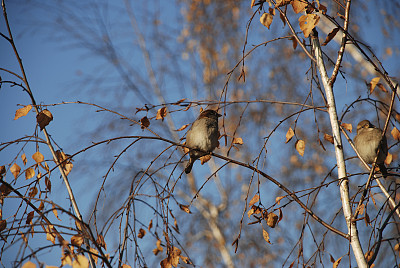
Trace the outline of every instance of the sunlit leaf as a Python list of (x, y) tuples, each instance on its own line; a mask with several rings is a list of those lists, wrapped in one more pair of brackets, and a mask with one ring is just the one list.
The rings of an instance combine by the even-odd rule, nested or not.
[(36, 264), (32, 263), (34, 262), (29, 261), (25, 263), (22, 267), (23, 268), (36, 268)]
[(290, 2), (293, 0), (276, 0), (276, 7), (279, 7), (284, 6), (290, 4)]
[(304, 1), (300, 0), (295, 0), (291, 2), (292, 7), (295, 13), (297, 14), (301, 12), (307, 7), (308, 3)]
[(46, 239), (50, 241), (54, 244), (55, 244), (55, 234), (53, 234), (53, 225), (48, 225), (45, 230), (46, 234)]
[(345, 129), (351, 133), (352, 133), (352, 124), (344, 123), (342, 123), (341, 126)]
[(252, 206), (260, 200), (260, 198), (259, 194), (255, 194), (252, 199), (251, 199), (249, 203), (249, 207), (250, 207)]
[(255, 0), (251, 0), (251, 8), (254, 6), (255, 2)]
[(268, 232), (263, 229), (262, 228), (263, 232), (263, 237), (266, 242), (270, 244), (271, 244), (270, 239), (269, 241), (269, 236)]
[(181, 204), (179, 205), (180, 209), (189, 214), (191, 214), (191, 212), (188, 205), (185, 205)]
[(26, 180), (30, 179), (35, 176), (35, 172), (33, 168), (28, 168), (25, 172), (25, 178)]
[(270, 26), (273, 20), (273, 15), (272, 15), (268, 13), (263, 13), (260, 18), (260, 22), (269, 29), (270, 29)]
[(394, 127), (391, 132), (392, 137), (396, 140), (399, 141), (400, 139), (400, 131), (395, 127)]
[(21, 156), (21, 158), (23, 162), (24, 165), (26, 165), (27, 161), (27, 159), (25, 154), (24, 152)]
[(52, 209), (53, 213), (56, 217), (57, 219), (61, 221), (61, 220), (58, 216), (58, 212), (55, 206), (55, 204), (53, 204), (53, 208)]
[(380, 77), (376, 77), (372, 79), (371, 80), (369, 84), (370, 88), (369, 87), (370, 93), (371, 95), (374, 90), (376, 86), (379, 82), (380, 81)]
[(275, 213), (269, 213), (267, 217), (267, 220), (266, 220), (269, 227), (274, 228), (275, 228), (277, 222), (279, 218)]
[(341, 257), (334, 262), (333, 264), (333, 268), (337, 268), (339, 264), (340, 263), (343, 256)]
[(280, 200), (284, 198), (284, 196), (278, 196), (280, 197), (276, 197), (275, 202), (279, 205), (280, 204)]
[(199, 158), (201, 161), (201, 165), (205, 164), (207, 162), (211, 159), (211, 155), (207, 154), (208, 155), (205, 155)]
[(326, 133), (324, 135), (324, 139), (332, 144), (334, 144), (334, 141), (333, 136), (330, 135)]
[(304, 36), (307, 38), (311, 32), (318, 23), (320, 18), (318, 15), (314, 14), (306, 14), (308, 15), (303, 15), (299, 18), (299, 22), (300, 28), (303, 32)]
[(393, 155), (392, 154), (388, 152), (388, 153), (384, 162), (386, 165), (390, 165), (392, 163), (393, 159)]
[(156, 120), (160, 120), (158, 119), (164, 120), (164, 119), (167, 114), (167, 108), (165, 107), (161, 107), (163, 108), (158, 109), (156, 117)]
[(43, 162), (44, 160), (44, 156), (38, 151), (36, 152), (32, 155), (32, 157), (36, 162), (37, 163)]
[(286, 135), (286, 142), (284, 143), (287, 143), (293, 138), (294, 134), (294, 132), (292, 128), (290, 127), (287, 132)]
[(156, 243), (156, 248), (151, 251), (155, 254), (153, 255), (157, 255), (158, 253), (163, 251), (163, 247), (161, 247), (161, 241), (159, 238)]
[(10, 170), (13, 175), (16, 180), (21, 170), (21, 168), (15, 163), (11, 166)]
[(233, 140), (233, 144), (238, 144), (242, 145), (243, 143), (243, 139), (239, 137), (235, 137)]
[(89, 249), (91, 250), (89, 250), (93, 259), (95, 262), (96, 265), (98, 261), (98, 257), (97, 254), (98, 256), (98, 251), (96, 249), (92, 248)]
[(75, 259), (72, 264), (72, 268), (88, 268), (89, 266), (89, 261), (86, 257), (82, 255), (78, 255)]
[(305, 145), (306, 145), (304, 141), (302, 140), (297, 140), (295, 146), (296, 149), (301, 156), (303, 156), (305, 151)]
[(83, 244), (84, 240), (82, 235), (75, 235), (71, 237), (71, 244), (77, 246), (81, 246)]
[(326, 39), (322, 45), (322, 46), (326, 46), (336, 35), (339, 30), (339, 28), (334, 28), (328, 35), (326, 38)]
[(15, 114), (14, 120), (16, 120), (21, 117), (26, 116), (28, 113), (32, 108), (32, 106), (31, 105), (27, 105), (22, 108), (18, 109)]

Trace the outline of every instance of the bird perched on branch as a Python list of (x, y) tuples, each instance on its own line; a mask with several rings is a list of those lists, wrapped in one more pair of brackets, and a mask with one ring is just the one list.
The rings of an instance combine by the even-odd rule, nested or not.
[[(190, 129), (187, 133), (186, 140), (186, 145), (192, 148), (189, 152), (190, 159), (185, 169), (186, 174), (190, 173), (193, 165), (194, 161), (203, 156), (207, 154), (206, 152), (210, 153), (220, 144), (218, 140), (220, 134), (218, 128), (218, 119), (221, 115), (217, 112), (213, 110), (208, 109), (203, 111), (195, 121)], [(193, 149), (199, 149), (205, 152), (201, 152)]]
[(361, 157), (365, 162), (372, 165), (377, 155), (378, 147), (379, 149), (379, 154), (377, 158), (376, 163), (380, 170), (384, 178), (386, 178), (387, 172), (384, 162), (388, 153), (387, 141), (385, 136), (382, 136), (383, 131), (373, 125), (367, 120), (364, 120), (357, 124), (357, 134), (354, 139), (354, 143), (357, 150)]

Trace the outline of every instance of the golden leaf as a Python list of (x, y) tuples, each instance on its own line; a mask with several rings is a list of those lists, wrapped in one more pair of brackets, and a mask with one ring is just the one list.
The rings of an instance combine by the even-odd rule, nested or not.
[(144, 237), (146, 233), (146, 231), (144, 229), (140, 228), (138, 234), (138, 238), (140, 238), (140, 239)]
[(211, 155), (207, 154), (208, 155), (205, 155), (199, 158), (201, 161), (201, 165), (205, 164), (207, 162), (211, 159)]
[(399, 141), (400, 139), (400, 131), (395, 127), (394, 127), (391, 132), (392, 137), (396, 140)]
[(71, 237), (71, 244), (75, 246), (79, 246), (79, 247), (83, 244), (84, 240), (82, 235), (75, 235)]
[(36, 268), (36, 264), (32, 263), (34, 262), (29, 261), (25, 263), (22, 267), (23, 268)]
[(332, 144), (334, 144), (334, 141), (333, 136), (330, 135), (326, 133), (324, 135), (324, 139)]
[(32, 109), (32, 106), (31, 105), (27, 105), (22, 108), (18, 109), (15, 114), (14, 120), (16, 120), (21, 117), (26, 116), (28, 112)]
[(249, 207), (253, 206), (256, 202), (258, 202), (260, 198), (259, 194), (255, 194), (252, 199), (251, 199), (249, 203)]
[(393, 160), (393, 155), (392, 154), (388, 152), (388, 153), (384, 162), (386, 165), (390, 165)]
[(24, 165), (26, 165), (27, 161), (27, 159), (25, 154), (24, 152), (21, 156), (21, 158), (23, 162)]
[(37, 163), (43, 162), (44, 160), (44, 156), (38, 151), (32, 155), (32, 157), (36, 162)]
[(268, 13), (263, 13), (260, 18), (260, 22), (269, 29), (270, 29), (270, 26), (273, 20), (273, 15), (272, 15)]
[(280, 204), (280, 200), (284, 198), (284, 196), (279, 196), (278, 198), (277, 196), (275, 202), (279, 205)]
[(252, 215), (253, 215), (255, 210), (254, 210), (253, 206), (247, 213), (249, 219), (251, 216)]
[(252, 0), (251, 3), (251, 8), (254, 6), (255, 2), (255, 0)]
[(27, 180), (35, 176), (35, 172), (33, 168), (28, 168), (25, 172), (25, 179)]
[(337, 268), (339, 264), (340, 263), (343, 256), (341, 257), (334, 262), (333, 264), (333, 268)]
[(370, 88), (370, 93), (371, 95), (374, 90), (376, 86), (379, 82), (380, 81), (380, 77), (376, 77), (372, 79), (371, 80), (369, 84)]
[(293, 138), (294, 134), (294, 132), (292, 128), (290, 127), (287, 132), (286, 135), (286, 142), (284, 143), (287, 143)]
[(38, 123), (41, 130), (49, 124), (53, 119), (53, 117), (50, 111), (46, 109), (42, 111), (36, 116), (37, 122)]
[(270, 244), (271, 244), (270, 239), (269, 241), (269, 236), (268, 232), (263, 229), (263, 236), (264, 240)]
[(351, 133), (352, 133), (352, 125), (347, 123), (342, 123), (341, 126), (345, 129)]
[(291, 2), (292, 7), (295, 13), (297, 14), (301, 12), (307, 7), (308, 3), (300, 0), (295, 0)]
[(123, 263), (122, 268), (130, 268), (132, 267), (126, 264), (124, 264)]
[(303, 32), (304, 36), (307, 38), (311, 32), (318, 23), (320, 18), (318, 15), (314, 14), (306, 14), (308, 15), (303, 15), (299, 18), (299, 22), (300, 28)]
[(233, 144), (238, 144), (242, 145), (243, 143), (243, 139), (239, 137), (236, 138), (236, 136), (233, 140)]
[(15, 163), (11, 166), (10, 170), (13, 175), (16, 180), (21, 170), (21, 168)]
[(189, 214), (191, 214), (191, 212), (188, 205), (185, 205), (181, 204), (179, 205), (180, 209)]
[(275, 228), (277, 222), (279, 218), (275, 213), (269, 213), (267, 217), (267, 225), (272, 228)]
[(88, 268), (89, 266), (89, 261), (86, 257), (82, 255), (78, 255), (75, 259), (72, 264), (72, 268)]
[(48, 225), (45, 230), (46, 234), (46, 239), (50, 241), (54, 244), (55, 244), (55, 235), (52, 233), (53, 225)]
[(186, 124), (184, 125), (175, 131), (181, 131), (185, 129), (190, 125), (188, 124)]
[(173, 247), (173, 251), (171, 253), (171, 257), (170, 255), (171, 260), (171, 264), (175, 267), (177, 267), (179, 263), (180, 253), (181, 255), (181, 250), (175, 247)]
[(284, 6), (289, 4), (292, 0), (277, 0), (276, 3), (276, 7), (279, 7)]
[(156, 120), (160, 120), (158, 119), (164, 120), (164, 118), (167, 114), (167, 108), (165, 107), (161, 107), (163, 108), (158, 109), (156, 117)]
[(305, 155), (304, 154), (305, 148), (305, 142), (302, 140), (297, 140), (295, 146), (296, 149), (301, 156)]
[(163, 247), (161, 247), (161, 241), (159, 238), (156, 243), (156, 248), (154, 249), (153, 250), (154, 255), (157, 255), (158, 253), (163, 251)]
[(55, 206), (55, 204), (53, 204), (53, 208), (52, 209), (53, 213), (56, 217), (57, 219), (61, 221), (61, 220), (58, 216), (58, 212)]
[(149, 127), (150, 123), (149, 119), (145, 116), (146, 117), (141, 118), (140, 121), (141, 125), (141, 129), (145, 129), (145, 128)]

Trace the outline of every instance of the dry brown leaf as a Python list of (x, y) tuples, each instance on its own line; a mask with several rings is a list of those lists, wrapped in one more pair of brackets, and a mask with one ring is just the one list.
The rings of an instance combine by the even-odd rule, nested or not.
[(38, 123), (41, 130), (45, 127), (53, 120), (53, 116), (49, 110), (46, 109), (42, 111), (36, 116), (37, 122)]
[(249, 203), (249, 207), (253, 206), (254, 204), (258, 202), (260, 198), (259, 194), (255, 194), (252, 199), (251, 199)]
[(374, 90), (376, 86), (379, 82), (380, 81), (380, 77), (376, 77), (372, 79), (371, 80), (369, 84), (370, 88), (369, 87), (370, 91), (370, 93), (371, 95)]
[(144, 237), (146, 233), (146, 231), (144, 229), (140, 228), (138, 234), (138, 238), (140, 238), (140, 239)]
[(337, 268), (339, 264), (340, 263), (343, 256), (341, 257), (334, 262), (333, 264), (333, 268)]
[(89, 261), (86, 257), (82, 255), (78, 255), (75, 259), (72, 264), (72, 268), (88, 268), (89, 266)]
[(157, 255), (158, 253), (163, 251), (163, 247), (161, 247), (161, 241), (159, 238), (156, 243), (156, 248), (154, 249), (153, 250), (154, 255)]
[(264, 240), (270, 244), (271, 244), (270, 239), (269, 241), (269, 236), (268, 232), (263, 229), (263, 236)]
[(298, 43), (296, 38), (292, 37), (288, 40), (291, 40), (292, 42), (292, 46), (294, 50), (297, 48)]
[(326, 38), (326, 39), (322, 45), (322, 46), (326, 46), (336, 35), (339, 30), (339, 28), (334, 28), (328, 35)]
[(188, 124), (186, 124), (182, 126), (178, 129), (175, 131), (181, 131), (185, 129), (190, 125)]
[(43, 162), (44, 160), (44, 156), (38, 151), (32, 155), (32, 157), (36, 162), (37, 163)]
[(33, 168), (28, 168), (25, 172), (25, 179), (27, 180), (35, 176), (35, 172)]
[(98, 246), (105, 248), (103, 249), (107, 250), (106, 244), (104, 238), (105, 237), (101, 234), (100, 233), (97, 237), (96, 242), (100, 245)]
[(27, 161), (27, 159), (25, 154), (24, 152), (21, 156), (21, 158), (23, 162), (24, 165), (26, 165)]
[(163, 268), (172, 268), (171, 259), (168, 257), (164, 259), (160, 262), (160, 267)]
[(93, 259), (95, 262), (96, 265), (98, 261), (98, 256), (96, 256), (100, 253), (95, 249), (93, 248), (89, 248), (91, 249), (89, 250)]
[(211, 159), (211, 155), (210, 154), (206, 154), (208, 155), (205, 155), (199, 158), (201, 161), (201, 165), (205, 164), (207, 162)]
[(51, 192), (51, 182), (49, 178), (47, 177), (45, 177), (45, 183), (47, 191)]
[(238, 144), (242, 145), (243, 143), (243, 139), (239, 137), (235, 137), (233, 140), (233, 144)]
[(279, 215), (278, 222), (276, 223), (278, 223), (282, 220), (283, 216), (283, 213), (280, 207), (279, 209)]
[(34, 262), (29, 261), (25, 263), (22, 267), (23, 268), (36, 268), (36, 264), (32, 263)]
[(4, 230), (5, 228), (6, 230), (7, 224), (6, 220), (0, 220), (0, 232)]
[(281, 21), (283, 22), (283, 26), (285, 27), (286, 25), (286, 21), (284, 15), (281, 13), (279, 13)]
[(75, 246), (79, 246), (79, 247), (83, 244), (84, 240), (82, 235), (75, 235), (71, 237), (71, 244)]
[(378, 83), (377, 86), (381, 91), (387, 93), (388, 92), (384, 85), (380, 83)]
[(14, 120), (16, 120), (21, 117), (26, 116), (28, 113), (32, 108), (32, 106), (31, 105), (27, 105), (22, 108), (18, 109), (15, 114)]
[(393, 159), (393, 155), (392, 154), (388, 152), (388, 153), (384, 162), (386, 165), (390, 165), (392, 163)]
[(15, 163), (11, 166), (10, 170), (13, 175), (16, 180), (21, 170), (21, 168)]
[(394, 248), (395, 251), (399, 251), (400, 249), (400, 243), (399, 243), (395, 245)]
[(334, 141), (333, 136), (330, 135), (326, 133), (324, 135), (324, 139), (332, 144), (334, 144)]
[(152, 220), (150, 220), (150, 222), (148, 226), (148, 230), (150, 231), (153, 225)]
[(253, 215), (255, 211), (256, 210), (252, 207), (247, 213), (249, 219), (251, 216), (252, 215)]
[(140, 121), (141, 125), (141, 129), (145, 129), (145, 128), (149, 127), (150, 123), (149, 119), (145, 116), (146, 117), (141, 118)]
[(400, 131), (395, 127), (394, 127), (391, 132), (392, 137), (396, 140), (399, 141), (400, 139)]
[(176, 102), (172, 104), (174, 105), (178, 105), (187, 99), (185, 98), (181, 99)]
[(53, 234), (53, 225), (48, 225), (45, 230), (46, 234), (46, 239), (50, 241), (54, 244), (55, 244), (55, 234)]
[(30, 187), (30, 190), (28, 194), (30, 198), (31, 198), (35, 197), (38, 192), (38, 189), (36, 187), (32, 187), (31, 189)]
[(342, 123), (341, 126), (345, 129), (351, 133), (352, 133), (352, 124), (344, 123)]
[(286, 142), (284, 143), (287, 143), (293, 138), (294, 134), (294, 132), (292, 128), (290, 127), (287, 132), (286, 135)]
[(292, 7), (295, 13), (297, 14), (301, 12), (307, 7), (308, 3), (300, 0), (295, 0), (291, 2)]
[(307, 38), (311, 32), (318, 23), (320, 18), (318, 15), (314, 14), (306, 14), (308, 15), (303, 15), (299, 18), (299, 22), (300, 28), (303, 32), (304, 36)]
[(177, 267), (179, 263), (179, 259), (181, 254), (181, 250), (175, 247), (173, 247), (173, 251), (171, 253), (171, 257), (170, 255), (171, 260), (171, 264), (175, 267)]
[(302, 140), (297, 140), (295, 146), (296, 149), (301, 156), (303, 156), (305, 151), (305, 145), (306, 145), (304, 141)]
[(180, 209), (189, 214), (191, 214), (191, 212), (188, 205), (185, 205), (181, 204), (179, 205)]
[(167, 114), (167, 108), (165, 107), (161, 107), (163, 108), (158, 109), (156, 117), (156, 120), (160, 120), (161, 118), (162, 122)]
[(255, 0), (252, 0), (251, 3), (251, 8), (254, 6), (255, 2)]
[(279, 218), (275, 213), (269, 213), (267, 217), (267, 225), (272, 228), (275, 228), (277, 222)]
[(44, 203), (42, 200), (38, 208), (39, 211), (42, 211), (44, 207)]
[(263, 13), (260, 18), (260, 22), (269, 29), (270, 29), (270, 26), (273, 20), (273, 15), (272, 15), (268, 13)]

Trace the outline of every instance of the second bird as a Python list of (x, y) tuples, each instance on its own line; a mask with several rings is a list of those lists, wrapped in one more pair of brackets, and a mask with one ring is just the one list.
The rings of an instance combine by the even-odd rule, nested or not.
[(373, 164), (379, 147), (379, 154), (376, 161), (379, 168), (384, 178), (387, 176), (387, 171), (384, 162), (388, 153), (387, 141), (384, 135), (382, 139), (382, 130), (378, 128), (373, 125), (367, 120), (362, 120), (357, 126), (357, 134), (354, 139), (354, 143), (357, 150), (360, 155), (365, 162), (369, 164)]

